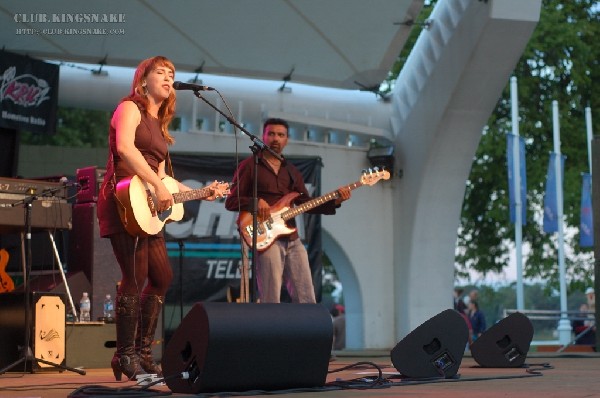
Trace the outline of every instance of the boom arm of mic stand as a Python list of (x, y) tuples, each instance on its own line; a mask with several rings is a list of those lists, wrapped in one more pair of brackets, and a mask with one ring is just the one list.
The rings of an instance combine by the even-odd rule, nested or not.
[(283, 158), (266, 145), (265, 143), (256, 136), (248, 131), (231, 117), (227, 115), (207, 100), (201, 95), (199, 91), (194, 91), (195, 96), (203, 101), (216, 111), (222, 115), (232, 125), (236, 127), (248, 136), (253, 143), (261, 150), (266, 150), (270, 152), (274, 157), (283, 162)]
[(283, 158), (266, 145), (262, 140), (248, 131), (231, 117), (227, 115), (203, 97), (198, 90), (194, 90), (194, 95), (200, 99), (224, 117), (232, 125), (236, 127), (248, 136), (253, 143), (253, 144), (250, 148), (253, 154), (254, 163), (253, 176), (253, 188), (252, 211), (253, 222), (252, 225), (252, 245), (251, 249), (252, 255), (251, 267), (252, 271), (252, 278), (251, 301), (255, 302), (255, 296), (257, 291), (256, 274), (257, 244), (258, 216), (257, 209), (258, 205), (257, 184), (257, 176), (258, 154), (259, 150), (267, 150), (275, 157), (283, 162)]

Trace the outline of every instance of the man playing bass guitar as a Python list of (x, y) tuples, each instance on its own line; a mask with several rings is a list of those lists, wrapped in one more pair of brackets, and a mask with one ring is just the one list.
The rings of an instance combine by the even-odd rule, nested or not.
[[(282, 284), (285, 284), (293, 303), (316, 303), (315, 295), (307, 252), (295, 229), (295, 219), (289, 218), (285, 226), (286, 231), (260, 248), (256, 260), (254, 274), (257, 279), (258, 297), (261, 303), (279, 303)], [(290, 199), (297, 206), (312, 200), (306, 188), (301, 174), (298, 169), (288, 162), (278, 160), (267, 151), (263, 151), (259, 156), (257, 169), (258, 177), (257, 191), (258, 195), (258, 223), (269, 223), (271, 216), (279, 207), (292, 204), (286, 202)], [(253, 171), (254, 165), (252, 157), (241, 162), (234, 176), (232, 190), (225, 203), (225, 207), (231, 211), (240, 211), (240, 218), (238, 224), (242, 225), (244, 215), (252, 211)], [(284, 119), (267, 119), (263, 126), (263, 142), (280, 156), (288, 141), (288, 124)], [(311, 209), (309, 213), (326, 214), (335, 214), (336, 208), (351, 197), (350, 188), (341, 186), (330, 199)], [(240, 231), (244, 238), (244, 231)]]

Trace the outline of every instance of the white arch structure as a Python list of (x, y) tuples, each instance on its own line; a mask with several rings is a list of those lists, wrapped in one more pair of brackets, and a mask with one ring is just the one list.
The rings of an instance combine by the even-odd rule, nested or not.
[[(379, 101), (373, 93), (314, 87), (291, 83), (281, 92), (281, 82), (202, 75), (203, 84), (218, 88), (232, 109), (234, 117), (259, 137), (261, 121), (270, 116), (284, 117), (292, 122), (291, 141), (287, 149), (289, 155), (317, 155), (324, 159), (322, 179), (325, 191), (357, 179), (361, 170), (369, 166), (366, 154), (369, 140), (394, 144), (397, 167), (403, 174), (374, 186), (354, 191), (352, 200), (345, 203), (336, 216), (322, 218), (324, 247), (335, 266), (343, 284), (347, 313), (347, 344), (350, 349), (388, 349), (423, 322), (451, 305), (455, 247), (465, 184), (482, 130), (539, 20), (541, 0), (440, 0), (432, 14), (430, 28), (423, 30), (398, 79), (389, 102)], [(174, 133), (177, 141), (172, 151), (190, 153), (234, 153), (236, 146), (243, 153), (248, 153), (249, 140), (243, 135), (234, 135), (218, 114), (187, 92), (178, 92), (178, 109), (183, 129)], [(88, 73), (62, 67), (60, 94), (61, 105), (109, 109), (127, 92), (132, 72), (107, 67), (110, 77), (92, 76)], [(225, 110), (223, 102), (213, 93), (205, 92), (205, 97)], [(177, 80), (193, 79), (194, 74), (177, 74)]]

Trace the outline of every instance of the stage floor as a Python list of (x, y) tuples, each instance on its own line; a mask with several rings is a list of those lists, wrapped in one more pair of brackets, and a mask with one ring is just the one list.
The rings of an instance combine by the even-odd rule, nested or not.
[[(394, 397), (399, 396), (448, 398), (479, 397), (548, 397), (600, 397), (600, 353), (565, 353), (561, 354), (541, 353), (531, 353), (526, 361), (532, 374), (524, 368), (480, 368), (470, 356), (466, 355), (463, 359), (456, 378), (417, 383), (413, 381), (392, 379), (393, 385), (389, 383), (381, 384), (383, 388), (295, 392), (292, 397)], [(80, 375), (70, 371), (46, 371), (34, 373), (10, 372), (0, 375), (0, 397), (24, 397), (63, 398), (86, 386), (103, 386), (115, 390), (111, 396), (137, 396), (130, 391), (117, 391), (118, 388), (136, 387), (134, 382), (115, 382), (110, 368), (86, 369), (86, 375)], [(360, 362), (371, 362), (383, 369), (384, 378), (397, 373), (391, 362), (388, 352), (349, 352), (343, 351), (337, 353), (329, 364), (328, 384), (337, 380), (341, 384), (378, 374), (376, 368), (368, 364), (338, 372), (331, 372), (343, 367)], [(172, 392), (165, 386), (152, 386), (151, 391), (163, 392), (159, 396), (183, 397), (188, 396), (213, 396), (209, 394), (192, 395)], [(96, 395), (82, 393), (91, 389), (84, 390), (77, 396), (108, 396), (105, 390), (97, 390)], [(285, 395), (287, 391), (281, 391), (274, 395)]]

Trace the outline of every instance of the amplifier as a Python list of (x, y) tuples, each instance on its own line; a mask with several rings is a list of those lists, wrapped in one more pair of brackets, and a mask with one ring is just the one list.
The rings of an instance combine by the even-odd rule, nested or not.
[(100, 191), (100, 187), (103, 181), (104, 176), (107, 170), (98, 168), (95, 166), (90, 166), (76, 170), (76, 175), (77, 181), (79, 185), (79, 189), (77, 193), (76, 204), (85, 203), (97, 202), (98, 196)]
[(37, 197), (56, 197), (62, 199), (67, 199), (67, 188), (65, 184), (58, 182), (54, 182), (38, 179), (17, 179), (0, 177), (0, 193), (7, 194), (15, 194), (24, 197), (28, 195), (34, 195)]
[[(65, 229), (71, 229), (72, 225), (72, 205), (65, 200), (57, 197), (46, 197), (33, 200), (31, 210), (31, 226), (33, 230), (46, 229), (50, 230)], [(26, 211), (25, 204), (19, 202), (25, 198), (25, 195), (9, 194), (0, 193), (0, 233), (7, 233), (24, 231), (26, 226)]]

